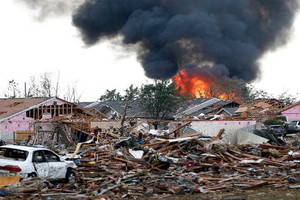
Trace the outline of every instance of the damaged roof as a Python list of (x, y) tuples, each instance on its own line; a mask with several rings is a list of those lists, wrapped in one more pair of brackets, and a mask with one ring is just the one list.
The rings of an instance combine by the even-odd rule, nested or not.
[[(99, 109), (103, 114), (107, 113), (107, 111), (111, 109), (115, 111), (120, 115), (123, 115), (124, 113), (124, 112), (126, 101), (118, 100), (108, 100), (106, 101), (100, 102), (94, 105), (93, 107)], [(146, 117), (139, 104), (141, 103), (137, 100), (136, 100), (129, 103), (128, 108), (126, 115), (128, 117)]]
[(177, 114), (181, 113), (185, 115), (190, 115), (197, 116), (202, 113), (205, 114), (211, 113), (212, 112), (217, 111), (224, 107), (236, 107), (240, 105), (234, 101), (231, 100), (223, 101), (217, 98), (197, 98), (187, 102), (183, 103), (177, 111)]
[(51, 100), (59, 100), (69, 104), (76, 105), (61, 99), (60, 99), (56, 97), (38, 97), (34, 98), (0, 98), (0, 121), (24, 111), (28, 110), (40, 105), (41, 104)]
[(296, 102), (293, 104), (285, 107), (280, 111), (283, 112), (284, 112), (293, 108), (299, 105), (300, 105), (300, 101)]
[(221, 112), (226, 112), (228, 115), (233, 116), (237, 115), (236, 110), (239, 108), (237, 107), (225, 107), (223, 108), (216, 113), (216, 115), (223, 113)]
[(18, 113), (26, 109), (51, 99), (52, 98), (14, 98), (6, 99), (8, 98), (4, 98), (0, 99), (0, 120), (10, 116), (14, 114)]
[(259, 99), (255, 101), (254, 102), (246, 103), (240, 106), (239, 109), (236, 110), (236, 113), (252, 112), (257, 112), (257, 110), (261, 111), (262, 110), (267, 110), (271, 112), (278, 112), (285, 108), (286, 105), (282, 102), (276, 99)]
[(187, 102), (182, 103), (177, 111), (177, 113), (181, 113), (196, 106), (204, 103), (212, 99), (213, 98), (196, 98), (194, 99), (193, 99)]
[(86, 107), (90, 107), (90, 105), (96, 103), (94, 102), (76, 102), (74, 103), (78, 106), (77, 107), (83, 108)]

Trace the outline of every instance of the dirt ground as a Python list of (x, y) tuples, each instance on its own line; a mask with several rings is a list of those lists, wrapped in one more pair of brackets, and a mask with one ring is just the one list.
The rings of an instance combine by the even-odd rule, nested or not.
[(235, 191), (218, 193), (204, 194), (183, 195), (179, 195), (162, 197), (157, 197), (145, 198), (148, 199), (152, 199), (173, 200), (287, 200), (285, 199), (292, 200), (300, 200), (300, 189), (282, 189), (278, 190), (266, 189), (261, 189), (255, 190), (251, 190)]

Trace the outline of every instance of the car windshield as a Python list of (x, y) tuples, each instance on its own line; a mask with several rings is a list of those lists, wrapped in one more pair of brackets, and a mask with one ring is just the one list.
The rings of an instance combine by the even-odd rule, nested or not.
[(289, 124), (292, 125), (296, 125), (297, 123), (297, 121), (293, 121)]
[(269, 128), (276, 128), (274, 129), (282, 128), (282, 126), (278, 126), (280, 125), (276, 126), (272, 126)]
[(21, 161), (25, 161), (28, 155), (28, 152), (23, 150), (8, 148), (0, 148), (0, 160), (1, 158), (16, 160)]

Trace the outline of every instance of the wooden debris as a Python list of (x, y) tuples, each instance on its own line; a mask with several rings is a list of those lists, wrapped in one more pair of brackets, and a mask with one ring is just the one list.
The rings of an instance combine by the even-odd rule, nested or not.
[[(38, 197), (84, 199), (120, 199), (124, 198), (133, 199), (144, 197), (152, 197), (159, 198), (170, 195), (175, 195), (184, 193), (188, 194), (198, 192), (205, 193), (226, 190), (235, 190), (254, 189), (263, 187), (274, 188), (289, 188), (294, 189), (299, 188), (300, 178), (300, 172), (299, 155), (290, 156), (288, 152), (291, 148), (264, 144), (259, 146), (212, 143), (222, 137), (224, 130), (220, 130), (219, 134), (206, 143), (201, 140), (202, 134), (198, 133), (183, 136), (173, 139), (166, 139), (156, 138), (141, 146), (132, 141), (118, 146), (120, 139), (110, 134), (100, 135), (97, 145), (91, 140), (78, 146), (72, 156), (80, 154), (82, 158), (76, 159), (77, 167), (77, 181), (76, 185), (62, 183), (58, 186), (53, 187), (47, 186), (43, 189), (38, 189), (32, 187), (14, 191), (28, 192), (27, 198)], [(137, 159), (130, 153), (137, 150), (145, 151), (143, 157)], [(28, 182), (27, 186), (34, 186), (33, 182)], [(271, 153), (270, 149), (276, 150), (276, 154)], [(212, 144), (208, 150), (207, 144)], [(295, 148), (292, 152), (299, 152)], [(20, 194), (17, 192), (13, 195)]]

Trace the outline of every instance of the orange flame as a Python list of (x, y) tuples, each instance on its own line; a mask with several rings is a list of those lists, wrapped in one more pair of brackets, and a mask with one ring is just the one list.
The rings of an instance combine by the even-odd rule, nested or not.
[(235, 95), (234, 93), (227, 94), (221, 91), (222, 90), (219, 86), (214, 85), (216, 81), (213, 78), (206, 75), (189, 74), (184, 70), (180, 70), (178, 74), (177, 74), (172, 78), (176, 85), (176, 89), (180, 89), (180, 93), (183, 95), (188, 94), (198, 98), (209, 98), (216, 97), (222, 100), (232, 99)]

